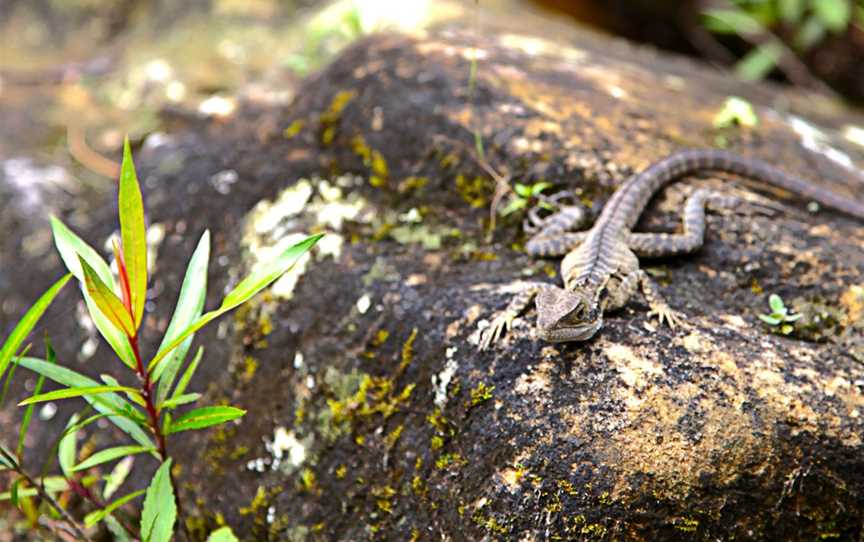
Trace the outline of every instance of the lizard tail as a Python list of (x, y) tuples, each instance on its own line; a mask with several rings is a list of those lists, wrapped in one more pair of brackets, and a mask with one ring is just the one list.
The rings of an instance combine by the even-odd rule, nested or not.
[(715, 170), (728, 172), (755, 179), (792, 192), (801, 197), (815, 201), (822, 205), (844, 213), (864, 220), (864, 203), (817, 186), (803, 179), (788, 174), (774, 166), (757, 159), (743, 157), (724, 150), (705, 150), (683, 151), (674, 155), (690, 166), (700, 170)]

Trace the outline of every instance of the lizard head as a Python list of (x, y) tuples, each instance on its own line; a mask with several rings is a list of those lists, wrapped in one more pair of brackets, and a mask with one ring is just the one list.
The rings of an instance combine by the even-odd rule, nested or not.
[(538, 316), (537, 327), (539, 336), (546, 341), (553, 342), (584, 341), (593, 337), (603, 324), (603, 314), (598, 302), (594, 299), (580, 292), (550, 287), (542, 290), (537, 294), (536, 303)]

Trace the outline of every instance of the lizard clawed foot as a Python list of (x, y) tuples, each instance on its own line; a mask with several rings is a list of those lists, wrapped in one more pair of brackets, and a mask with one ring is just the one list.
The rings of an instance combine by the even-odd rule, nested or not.
[(656, 316), (660, 325), (666, 324), (670, 329), (674, 330), (678, 327), (686, 327), (686, 320), (678, 313), (665, 304), (653, 304), (647, 316), (651, 317)]
[(503, 335), (511, 329), (512, 323), (516, 316), (512, 311), (504, 311), (493, 319), (490, 326), (481, 331), (479, 346), (480, 351), (486, 350), (494, 343), (498, 341)]

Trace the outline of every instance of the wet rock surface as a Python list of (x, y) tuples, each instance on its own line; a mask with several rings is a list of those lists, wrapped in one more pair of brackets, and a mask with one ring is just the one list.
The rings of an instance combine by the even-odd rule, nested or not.
[[(491, 352), (476, 352), (477, 329), (507, 302), (509, 284), (534, 277), (556, 282), (556, 261), (531, 261), (524, 253), (518, 214), (498, 219), (490, 244), (486, 240), (495, 182), (477, 156), (477, 134), (488, 166), (515, 183), (551, 182), (598, 208), (627, 176), (679, 148), (723, 144), (853, 197), (864, 180), (845, 165), (864, 162), (864, 149), (842, 135), (864, 119), (827, 102), (762, 86), (745, 86), (723, 73), (588, 34), (563, 34), (553, 26), (520, 34), (505, 24), (480, 35), (454, 28), (416, 36), (378, 35), (359, 42), (302, 85), (293, 104), (283, 109), (242, 109), (230, 120), (146, 144), (137, 155), (150, 222), (164, 225), (148, 325), (155, 342), (170, 313), (188, 256), (205, 226), (214, 232), (209, 307), (229, 282), (269, 247), (295, 232), (327, 231), (296, 284), (282, 284), (197, 339), (206, 346), (204, 367), (191, 388), (250, 410), (241, 423), (176, 440), (182, 492), (194, 534), (226, 521), (249, 540), (351, 540), (784, 539), (859, 538), (864, 507), (864, 366), (861, 355), (864, 224), (829, 211), (811, 215), (793, 198), (774, 214), (711, 214), (706, 247), (696, 256), (645, 263), (661, 281), (663, 294), (688, 319), (686, 330), (658, 328), (639, 299), (609, 319), (595, 341), (554, 346), (532, 338), (532, 312)], [(767, 293), (835, 309), (835, 326), (815, 343), (773, 333), (755, 315), (767, 311)], [(655, 202), (639, 228), (673, 231), (682, 199), (697, 186), (711, 186), (749, 197), (755, 193), (739, 180), (705, 173), (674, 185)], [(59, 270), (29, 272), (4, 265), (3, 329)], [(761, 122), (755, 128), (714, 129), (711, 121), (732, 93), (751, 101)], [(87, 334), (67, 315), (55, 314), (46, 326), (60, 325), (61, 353), (74, 360)], [(108, 205), (92, 214), (87, 238), (98, 246), (111, 231), (113, 210)], [(111, 365), (104, 345), (79, 368), (93, 374)], [(473, 48), (482, 52), (474, 85), (467, 84)], [(20, 248), (4, 243), (3, 259)]]

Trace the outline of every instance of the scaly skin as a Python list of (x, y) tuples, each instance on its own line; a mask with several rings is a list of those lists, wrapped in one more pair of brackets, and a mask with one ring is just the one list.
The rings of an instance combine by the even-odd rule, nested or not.
[(629, 179), (609, 200), (592, 228), (582, 232), (569, 231), (581, 226), (586, 214), (578, 207), (565, 207), (544, 221), (541, 229), (526, 245), (527, 252), (534, 257), (562, 256), (561, 273), (565, 288), (543, 283), (532, 283), (512, 300), (508, 306), (481, 335), (480, 348), (485, 350), (508, 330), (513, 320), (528, 307), (532, 299), (536, 299), (538, 335), (549, 342), (583, 341), (592, 338), (602, 326), (604, 313), (623, 307), (640, 286), (654, 315), (673, 328), (681, 323), (680, 317), (671, 310), (645, 272), (640, 269), (638, 256), (655, 257), (688, 254), (700, 249), (704, 241), (706, 203), (717, 202), (726, 207), (735, 199), (719, 197), (706, 190), (698, 190), (687, 200), (683, 213), (683, 234), (633, 233), (632, 229), (652, 197), (663, 187), (681, 176), (703, 170), (723, 171), (759, 180), (858, 218), (864, 219), (864, 204), (814, 186), (803, 180), (789, 175), (764, 162), (719, 150), (686, 150), (669, 156)]

